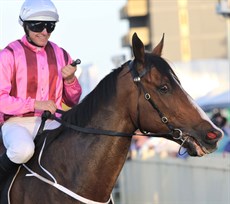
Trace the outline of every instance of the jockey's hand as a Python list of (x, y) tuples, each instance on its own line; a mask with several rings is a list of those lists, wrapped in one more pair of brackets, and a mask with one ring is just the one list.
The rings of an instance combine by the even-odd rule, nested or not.
[(53, 114), (54, 114), (57, 108), (56, 104), (51, 100), (47, 100), (49, 101), (35, 101), (35, 105), (34, 103), (35, 110), (41, 110), (45, 111), (45, 110), (49, 111)]
[(68, 65), (64, 67), (63, 67), (61, 71), (62, 75), (63, 78), (65, 82), (69, 84), (73, 82), (75, 79), (76, 78), (75, 73), (77, 69), (77, 67), (75, 66)]

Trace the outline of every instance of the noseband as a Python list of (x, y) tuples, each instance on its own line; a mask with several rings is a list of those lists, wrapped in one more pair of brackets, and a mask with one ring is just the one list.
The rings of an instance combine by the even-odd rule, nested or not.
[(141, 78), (147, 74), (145, 73), (148, 73), (147, 69), (145, 69), (139, 74), (134, 64), (134, 61), (130, 61), (129, 64), (129, 69), (132, 75), (134, 83), (136, 84), (140, 91), (139, 90), (139, 94), (140, 94), (142, 90), (144, 94), (144, 97), (151, 105), (157, 112), (160, 118), (161, 118), (161, 122), (165, 124), (168, 128), (170, 131), (171, 132), (163, 133), (150, 133), (142, 129), (140, 124), (139, 113), (140, 115), (139, 106), (139, 102), (137, 106), (138, 114), (137, 120), (138, 126), (138, 128), (144, 135), (153, 137), (155, 136), (160, 137), (167, 136), (165, 135), (170, 136), (174, 139), (176, 140), (180, 140), (182, 142), (181, 146), (184, 144), (187, 138), (185, 139), (182, 137), (183, 133), (179, 128), (175, 128), (174, 126), (169, 123), (168, 119), (160, 110), (156, 104), (151, 97), (151, 96), (146, 90), (141, 82)]

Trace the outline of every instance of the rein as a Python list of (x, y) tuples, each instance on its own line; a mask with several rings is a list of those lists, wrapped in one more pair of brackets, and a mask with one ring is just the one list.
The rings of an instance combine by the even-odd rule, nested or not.
[[(88, 134), (102, 135), (111, 136), (130, 137), (134, 135), (142, 136), (155, 137), (159, 137), (167, 135), (171, 135), (170, 136), (174, 133), (173, 132), (165, 133), (150, 133), (146, 132), (141, 134), (136, 132), (130, 133), (119, 132), (115, 131), (98, 129), (81, 127), (76, 125), (71, 124), (65, 121), (60, 118), (56, 117), (55, 114), (52, 114), (48, 111), (44, 111), (44, 112), (42, 115), (42, 121), (38, 131), (38, 135), (42, 134), (46, 119), (52, 119), (57, 121), (61, 124), (68, 128), (73, 129), (73, 130)], [(56, 113), (63, 114), (65, 111), (58, 109), (57, 108)]]
[[(134, 62), (135, 61), (130, 61), (129, 64), (129, 69), (132, 75), (134, 83), (136, 84), (140, 91), (139, 92), (139, 96), (141, 91), (145, 92), (144, 93), (145, 98), (157, 112), (160, 118), (161, 118), (161, 122), (165, 124), (168, 128), (170, 132), (162, 133), (154, 133), (148, 132), (142, 129), (140, 123), (139, 116), (138, 119), (138, 125), (137, 129), (139, 129), (140, 130), (142, 134), (133, 132), (129, 133), (119, 132), (115, 131), (98, 129), (82, 127), (75, 125), (69, 123), (55, 116), (55, 114), (51, 114), (49, 111), (45, 111), (42, 115), (42, 121), (38, 131), (38, 135), (40, 135), (43, 131), (44, 126), (47, 119), (52, 119), (57, 121), (63, 125), (68, 128), (70, 128), (76, 131), (88, 134), (104, 135), (109, 136), (131, 137), (135, 135), (141, 136), (156, 137), (163, 137), (167, 136), (171, 137), (176, 140), (180, 140), (181, 141), (181, 145), (179, 151), (180, 156), (180, 151), (182, 146), (188, 138), (187, 136), (184, 140), (183, 136), (183, 132), (178, 128), (174, 128), (169, 122), (167, 117), (161, 112), (156, 104), (151, 97), (151, 95), (147, 92), (145, 88), (141, 82), (141, 78), (146, 75), (147, 71), (148, 72), (145, 68), (143, 72), (139, 74), (135, 67)], [(56, 113), (63, 114), (65, 111), (58, 109), (57, 108)], [(138, 117), (139, 115), (139, 102), (138, 104), (137, 111)]]

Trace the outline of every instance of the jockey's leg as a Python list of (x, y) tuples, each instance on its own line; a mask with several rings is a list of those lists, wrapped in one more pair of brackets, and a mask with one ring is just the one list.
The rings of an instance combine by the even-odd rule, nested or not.
[(34, 139), (30, 132), (29, 133), (28, 129), (19, 124), (13, 123), (5, 123), (2, 128), (3, 136), (3, 141), (4, 145), (6, 148), (6, 153), (9, 159), (13, 162), (17, 164), (27, 163), (26, 162), (33, 156), (35, 147), (34, 143)]
[(23, 163), (25, 163), (31, 158), (34, 153), (34, 148), (35, 148), (33, 140), (33, 138), (28, 130), (24, 127), (19, 124), (12, 122), (6, 122), (2, 127), (2, 133), (3, 143), (6, 148), (6, 153), (3, 154), (0, 158), (0, 182), (1, 188), (4, 183), (10, 175), (16, 171), (18, 166)]
[[(16, 118), (11, 118), (4, 123), (2, 127), (2, 136), (4, 145), (7, 149), (6, 153), (0, 159), (0, 182), (2, 182), (2, 178), (4, 178), (11, 173), (11, 168), (18, 166), (19, 164), (26, 163), (33, 156), (35, 148), (34, 139), (36, 135), (41, 122), (41, 119), (37, 117), (30, 117), (26, 118), (14, 117)], [(55, 121), (47, 120), (46, 124), (44, 129), (53, 129), (57, 128), (60, 124)]]

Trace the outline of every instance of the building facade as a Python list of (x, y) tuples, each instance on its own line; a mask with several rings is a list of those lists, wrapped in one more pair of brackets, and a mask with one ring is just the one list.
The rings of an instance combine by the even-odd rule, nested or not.
[(187, 61), (205, 59), (227, 58), (227, 31), (226, 20), (222, 16), (217, 14), (216, 9), (217, 0), (140, 0), (127, 0), (127, 4), (121, 9), (120, 14), (121, 19), (128, 20), (129, 22), (129, 31), (122, 39), (122, 46), (126, 47), (130, 45), (132, 35), (135, 31), (145, 44), (147, 50), (151, 50), (160, 40), (164, 32), (165, 34), (164, 56), (171, 61)]

